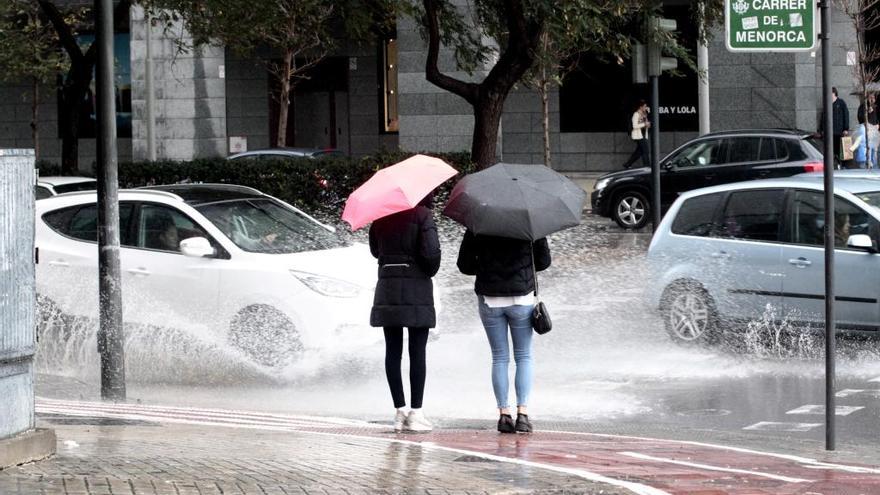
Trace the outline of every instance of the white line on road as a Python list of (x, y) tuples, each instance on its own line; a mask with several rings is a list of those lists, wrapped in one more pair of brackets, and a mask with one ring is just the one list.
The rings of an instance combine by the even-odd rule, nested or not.
[[(786, 412), (789, 415), (821, 415), (825, 414), (825, 405), (804, 405)], [(835, 416), (846, 416), (865, 408), (862, 406), (836, 406), (835, 411)]]
[(636, 436), (557, 430), (548, 432), (562, 433), (574, 435), (591, 436), (602, 438), (624, 439), (650, 441), (684, 445), (689, 445), (749, 454), (787, 460), (803, 464), (807, 467), (855, 473), (872, 474), (880, 474), (880, 469), (871, 467), (855, 466), (823, 462), (818, 460), (794, 455), (761, 451), (739, 447), (684, 440), (675, 440)]
[(709, 465), (658, 457), (632, 452), (620, 452), (621, 455), (627, 456), (639, 459), (672, 464), (695, 468), (712, 471), (716, 471), (748, 475), (768, 478), (791, 483), (804, 483), (814, 481), (799, 478), (795, 478), (756, 471), (722, 467)]
[[(361, 439), (419, 446), (424, 448), (454, 452), (495, 461), (537, 468), (575, 476), (591, 481), (604, 483), (626, 489), (638, 495), (672, 495), (665, 491), (643, 484), (615, 479), (585, 470), (563, 467), (455, 448), (437, 445), (430, 442), (420, 442), (391, 438), (385, 438), (359, 435), (352, 433), (341, 433), (301, 430), (291, 426), (283, 426), (276, 423), (268, 424), (259, 424), (255, 422), (242, 423), (222, 421), (212, 416), (201, 417), (193, 414), (177, 417), (165, 414), (157, 406), (122, 405), (67, 401), (68, 407), (43, 405), (44, 400), (40, 399), (36, 405), (37, 412), (44, 412), (77, 416), (105, 417), (136, 420), (153, 420), (171, 423), (207, 426), (212, 426), (294, 432), (315, 435), (356, 437)], [(387, 428), (382, 426), (360, 421), (361, 426)], [(328, 418), (337, 421), (345, 421), (351, 424), (358, 422), (339, 418)], [(140, 412), (131, 412), (140, 408)]]
[(743, 430), (762, 431), (776, 431), (799, 432), (805, 432), (822, 426), (822, 423), (808, 423), (786, 422), (765, 422), (760, 422), (744, 427)]

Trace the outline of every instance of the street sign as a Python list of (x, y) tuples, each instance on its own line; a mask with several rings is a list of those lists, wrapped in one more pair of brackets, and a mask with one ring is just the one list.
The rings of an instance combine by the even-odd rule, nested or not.
[(806, 51), (814, 51), (818, 44), (818, 29), (817, 0), (725, 0), (725, 39), (728, 50), (734, 52)]

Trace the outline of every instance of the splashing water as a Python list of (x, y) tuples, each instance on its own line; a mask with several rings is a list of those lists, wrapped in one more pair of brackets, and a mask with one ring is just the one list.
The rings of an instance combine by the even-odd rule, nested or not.
[[(586, 419), (648, 413), (654, 406), (641, 393), (646, 387), (683, 380), (733, 378), (761, 374), (821, 374), (816, 358), (822, 355), (822, 343), (793, 328), (769, 308), (759, 320), (748, 325), (739, 337), (747, 351), (736, 355), (713, 349), (680, 347), (668, 339), (653, 304), (644, 298), (646, 236), (632, 233), (607, 234), (605, 224), (589, 222), (550, 237), (553, 266), (540, 274), (542, 296), (555, 320), (553, 333), (533, 337), (535, 376), (531, 405), (547, 417)], [(126, 371), (130, 396), (163, 403), (346, 415), (384, 415), (392, 407), (383, 370), (384, 349), (380, 329), (363, 329), (377, 336), (375, 344), (344, 350), (343, 345), (308, 351), (287, 366), (271, 368), (257, 364), (225, 340), (225, 333), (208, 326), (125, 326)], [(454, 264), (463, 229), (449, 221), (439, 220), (444, 262), (435, 282), (440, 289), (442, 308), (427, 351), (428, 369), (425, 405), (435, 417), (490, 418), (495, 405), (490, 382), (491, 353), (477, 311), (472, 278), (459, 274)], [(94, 384), (98, 381), (97, 324), (94, 320), (51, 314), (43, 320), (37, 365), (39, 373), (72, 377)], [(838, 368), (840, 372), (861, 375), (880, 374), (880, 360), (874, 351), (862, 349), (847, 355)], [(511, 399), (514, 394), (511, 362)], [(363, 231), (352, 236), (362, 240)]]

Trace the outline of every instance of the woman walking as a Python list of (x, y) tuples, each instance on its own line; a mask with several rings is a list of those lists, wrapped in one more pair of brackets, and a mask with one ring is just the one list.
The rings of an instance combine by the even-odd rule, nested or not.
[[(369, 240), (371, 252), (378, 260), (378, 278), (370, 320), (371, 326), (383, 327), (386, 345), (385, 370), (395, 409), (394, 431), (424, 432), (431, 431), (432, 426), (422, 412), (422, 407), (426, 370), (425, 352), (429, 329), (436, 325), (432, 280), (439, 268), (441, 256), (439, 242), (431, 208), (433, 199), (430, 194), (415, 207), (375, 220), (370, 227)], [(401, 373), (403, 346), (403, 327), (408, 327), (409, 341), (411, 409), (408, 415), (403, 410), (406, 404)]]
[[(468, 275), (476, 275), (475, 290), (478, 296), (479, 314), (489, 341), (492, 353), (492, 383), (499, 414), (498, 431), (503, 433), (530, 432), (534, 429), (529, 421), (527, 408), (533, 377), (531, 348), (532, 334), (531, 316), (535, 301), (535, 272), (548, 268), (552, 264), (547, 240), (543, 238), (533, 242), (503, 237), (476, 235), (467, 230), (460, 248), (457, 264), (460, 271)], [(508, 333), (512, 340), (516, 367), (515, 380), (515, 389), (517, 401), (517, 420), (513, 421), (508, 400), (510, 348), (508, 341)]]
[(648, 119), (649, 108), (645, 100), (639, 100), (635, 110), (631, 117), (631, 138), (637, 146), (628, 160), (624, 163), (623, 168), (626, 169), (630, 168), (635, 161), (640, 158), (643, 166), (650, 166), (650, 149), (647, 131), (650, 127), (650, 123)]

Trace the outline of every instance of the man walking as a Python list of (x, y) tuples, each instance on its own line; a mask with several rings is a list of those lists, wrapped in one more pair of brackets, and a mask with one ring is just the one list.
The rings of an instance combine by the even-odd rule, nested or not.
[[(838, 97), (838, 91), (836, 87), (832, 87), (832, 122), (833, 150), (835, 158), (841, 161), (841, 137), (849, 135), (849, 115), (848, 108), (845, 102)], [(821, 117), (819, 133), (824, 132), (824, 110)]]
[(649, 143), (647, 133), (647, 129), (651, 127), (648, 118), (648, 106), (645, 100), (639, 100), (636, 108), (631, 118), (631, 139), (635, 142), (636, 147), (628, 160), (624, 163), (623, 168), (627, 169), (631, 167), (634, 162), (641, 157), (642, 166), (650, 166), (650, 158)]

